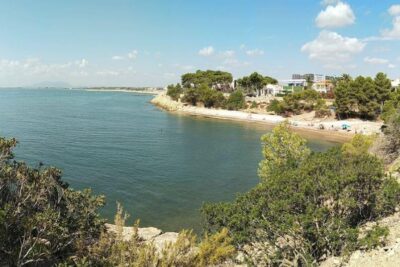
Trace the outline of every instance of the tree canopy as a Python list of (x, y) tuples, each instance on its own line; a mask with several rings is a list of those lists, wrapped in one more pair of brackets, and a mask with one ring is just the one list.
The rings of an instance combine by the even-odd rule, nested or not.
[(227, 72), (219, 71), (208, 70), (204, 71), (198, 70), (194, 73), (187, 73), (182, 75), (181, 80), (182, 86), (186, 88), (194, 87), (198, 87), (202, 85), (206, 85), (210, 87), (221, 86), (222, 91), (227, 88), (225, 87), (229, 87), (233, 80), (232, 74)]
[(242, 89), (248, 94), (253, 93), (258, 90), (262, 89), (264, 87), (268, 84), (277, 84), (278, 82), (277, 80), (273, 78), (268, 76), (264, 76), (256, 72), (255, 72), (247, 76), (245, 76), (237, 80), (237, 83), (241, 89)]
[(353, 79), (349, 76), (344, 77), (337, 83), (337, 87), (335, 89), (335, 99), (336, 113), (339, 118), (356, 117), (367, 119), (376, 119), (382, 112), (385, 102), (390, 99), (391, 83), (385, 74), (379, 72), (374, 79), (367, 77), (358, 76), (357, 78)]

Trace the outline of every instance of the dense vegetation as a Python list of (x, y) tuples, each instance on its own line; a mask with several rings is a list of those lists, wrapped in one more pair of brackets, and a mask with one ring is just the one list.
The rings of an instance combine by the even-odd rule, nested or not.
[(186, 88), (195, 87), (195, 88), (200, 86), (205, 85), (212, 88), (214, 87), (219, 89), (223, 91), (230, 91), (230, 85), (233, 80), (232, 74), (228, 73), (229, 72), (217, 71), (210, 70), (204, 71), (199, 70), (194, 73), (187, 73), (181, 76), (181, 80), (182, 86)]
[(400, 90), (396, 90), (396, 91), (391, 93), (389, 96), (389, 98), (384, 104), (382, 112), (382, 118), (385, 122), (389, 122), (389, 120), (393, 118), (396, 114), (397, 113), (399, 113), (400, 107)]
[[(183, 74), (181, 80), (181, 84), (173, 85), (169, 85), (167, 88), (167, 95), (176, 101), (180, 100), (191, 105), (203, 104), (206, 108), (225, 108), (231, 110), (238, 110), (246, 107), (245, 98), (246, 94), (250, 95), (261, 89), (268, 84), (277, 84), (277, 80), (267, 76), (263, 76), (255, 72), (248, 76), (238, 80), (238, 87), (234, 92), (231, 84), (233, 79), (231, 74), (227, 72), (209, 70), (205, 71), (198, 70), (197, 72)], [(228, 92), (230, 93), (229, 97), (225, 97), (223, 92)]]
[(328, 109), (324, 100), (320, 94), (314, 90), (305, 90), (300, 92), (294, 93), (284, 96), (282, 101), (276, 100), (272, 100), (267, 109), (269, 111), (276, 112), (274, 113), (287, 116), (300, 114), (303, 112), (316, 111), (316, 116), (321, 117), (328, 115), (330, 115), (330, 111)]
[(104, 205), (104, 198), (100, 196), (93, 196), (89, 190), (79, 191), (72, 191), (66, 183), (62, 181), (60, 171), (54, 168), (32, 168), (21, 162), (13, 161), (12, 149), (16, 144), (15, 139), (7, 140), (0, 138), (0, 215), (0, 265), (19, 266), (36, 263), (47, 264), (54, 264), (79, 251), (84, 252), (86, 246), (99, 236), (104, 227), (104, 221), (98, 216), (98, 209)]
[(122, 231), (126, 218), (120, 207), (117, 213), (115, 223), (118, 229), (117, 233), (107, 232), (105, 226), (105, 221), (99, 216), (98, 209), (104, 205), (104, 197), (91, 195), (90, 190), (74, 191), (62, 180), (60, 171), (54, 168), (32, 168), (21, 162), (14, 161), (12, 151), (17, 142), (13, 139), (9, 140), (0, 137), (0, 266), (138, 266), (205, 266), (222, 262), (234, 253), (227, 230), (223, 230), (217, 234), (211, 236), (207, 235), (198, 243), (194, 234), (188, 231), (184, 231), (179, 234), (178, 241), (174, 244), (170, 244), (160, 250), (156, 248), (152, 242), (145, 242), (139, 238), (136, 230), (130, 240), (123, 240)]
[(365, 119), (376, 119), (382, 112), (385, 102), (389, 100), (392, 88), (391, 87), (391, 82), (384, 73), (378, 73), (375, 78), (358, 76), (357, 78), (353, 79), (347, 75), (337, 83), (335, 90), (335, 98), (336, 114), (339, 118), (358, 117)]
[(262, 76), (262, 75), (256, 72), (255, 72), (248, 76), (246, 76), (241, 78), (236, 81), (239, 88), (249, 95), (252, 95), (256, 93), (263, 88), (268, 84), (277, 84), (278, 82), (277, 80), (271, 77), (266, 76)]
[(331, 149), (326, 152), (313, 153), (306, 146), (306, 141), (294, 133), (289, 132), (288, 124), (282, 124), (262, 138), (264, 160), (260, 163), (259, 174), (261, 183), (249, 192), (239, 196), (232, 202), (212, 204), (205, 204), (202, 209), (205, 219), (206, 231), (213, 232), (227, 227), (237, 247), (246, 252), (249, 260), (255, 265), (290, 266), (307, 266), (323, 259), (327, 256), (345, 254), (361, 247), (375, 247), (381, 241), (379, 237), (387, 235), (387, 229), (376, 227), (366, 234), (364, 238), (359, 238), (359, 228), (361, 224), (393, 213), (400, 200), (400, 186), (394, 178), (385, 174), (382, 161), (367, 151), (371, 142), (370, 138), (358, 136), (348, 145)]
[(169, 85), (167, 88), (167, 95), (171, 97), (172, 100), (178, 101), (180, 97), (183, 92), (183, 89), (179, 83), (175, 85)]

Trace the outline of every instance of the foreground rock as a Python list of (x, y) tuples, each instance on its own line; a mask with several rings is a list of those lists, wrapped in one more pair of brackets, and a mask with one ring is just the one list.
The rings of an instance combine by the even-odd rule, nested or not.
[[(146, 242), (152, 242), (155, 246), (158, 251), (161, 251), (167, 244), (176, 242), (179, 234), (175, 232), (167, 232), (163, 233), (160, 229), (153, 227), (147, 227), (145, 228), (138, 228), (138, 235), (140, 239)], [(134, 233), (134, 227), (123, 227), (123, 231), (122, 236), (125, 241), (129, 241)], [(113, 224), (106, 224), (107, 230), (114, 233), (117, 233), (117, 226)]]
[[(141, 239), (145, 241), (152, 240), (156, 237), (162, 234), (161, 230), (154, 227), (149, 227), (145, 228), (138, 228), (138, 235)], [(132, 236), (134, 229), (133, 227), (123, 227), (123, 233), (122, 233), (124, 241), (129, 241)], [(112, 224), (106, 224), (107, 230), (114, 233), (117, 233), (117, 226)]]
[[(348, 261), (340, 257), (332, 257), (321, 263), (320, 267), (337, 267), (341, 266), (352, 267), (373, 267), (377, 266), (382, 267), (395, 267), (400, 266), (400, 211), (390, 216), (389, 216), (379, 221), (379, 225), (388, 227), (390, 231), (387, 239), (387, 243), (385, 247), (379, 248), (369, 251), (364, 251), (358, 250), (352, 253)], [(365, 227), (372, 227), (375, 223), (370, 223)]]

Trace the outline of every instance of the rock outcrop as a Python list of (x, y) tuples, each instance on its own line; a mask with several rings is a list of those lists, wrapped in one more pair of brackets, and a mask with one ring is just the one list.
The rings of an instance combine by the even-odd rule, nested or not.
[[(365, 251), (357, 250), (351, 254), (348, 260), (340, 257), (331, 257), (326, 260), (320, 264), (320, 267), (379, 267), (395, 267), (400, 266), (400, 212), (396, 212), (396, 213), (392, 215), (382, 219), (378, 222), (380, 226), (388, 227), (390, 232), (387, 238), (387, 242), (385, 246), (380, 248), (374, 249), (370, 251)], [(365, 226), (368, 228), (372, 227), (375, 223), (369, 223)]]
[[(138, 228), (138, 235), (141, 240), (148, 242), (153, 242), (156, 248), (160, 251), (169, 243), (175, 243), (178, 238), (178, 233), (172, 232), (167, 232), (163, 233), (160, 229), (153, 227), (148, 227), (146, 228)], [(132, 236), (134, 229), (133, 227), (123, 227), (123, 231), (122, 235), (124, 240), (128, 241)], [(117, 231), (117, 226), (112, 224), (106, 224), (107, 230), (116, 233)]]

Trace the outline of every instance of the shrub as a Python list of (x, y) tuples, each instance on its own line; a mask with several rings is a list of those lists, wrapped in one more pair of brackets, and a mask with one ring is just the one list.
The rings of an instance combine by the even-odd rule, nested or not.
[(138, 234), (138, 222), (134, 223), (132, 235), (128, 238), (123, 236), (123, 228), (128, 217), (119, 204), (115, 218), (116, 232), (103, 232), (100, 240), (89, 248), (89, 253), (79, 258), (74, 258), (65, 264), (71, 263), (75, 264), (84, 261), (90, 266), (186, 266), (190, 267), (207, 266), (211, 264), (217, 265), (234, 255), (235, 251), (234, 247), (230, 244), (231, 240), (228, 236), (228, 231), (223, 229), (222, 231), (210, 236), (207, 234), (197, 248), (196, 237), (191, 231), (184, 230), (180, 232), (175, 243), (168, 243), (158, 249), (152, 242), (141, 240)]
[(253, 101), (250, 106), (251, 109), (256, 109), (258, 106), (258, 104), (254, 101)]
[[(262, 182), (249, 192), (239, 196), (231, 203), (205, 204), (202, 209), (205, 219), (205, 230), (212, 232), (227, 228), (237, 246), (241, 247), (245, 244), (258, 250), (269, 265), (278, 265), (283, 262), (293, 265), (306, 266), (322, 259), (324, 255), (338, 255), (352, 251), (359, 246), (358, 238), (359, 226), (364, 223), (393, 213), (400, 200), (400, 187), (394, 178), (386, 176), (382, 163), (378, 158), (365, 152), (361, 153), (344, 153), (340, 147), (330, 149), (326, 152), (314, 153), (286, 153), (286, 151), (295, 151), (295, 147), (302, 147), (303, 142), (299, 141), (297, 136), (280, 137), (283, 133), (279, 131), (271, 134), (278, 142), (277, 149), (274, 144), (266, 155), (266, 164), (262, 163), (259, 172)], [(250, 259), (255, 265), (260, 264), (254, 254), (250, 253)]]
[(298, 115), (305, 111), (319, 110), (318, 116), (323, 114), (321, 113), (327, 113), (325, 109), (326, 109), (325, 102), (322, 98), (320, 94), (314, 90), (306, 90), (290, 94), (283, 97), (283, 101), (273, 100), (271, 102), (267, 109), (268, 111), (272, 111), (278, 114), (283, 114), (287, 115), (294, 114)]
[(245, 102), (245, 98), (243, 93), (239, 90), (235, 91), (236, 92), (231, 93), (225, 104), (225, 107), (229, 110), (237, 110), (245, 108), (246, 103)]
[(276, 114), (283, 114), (285, 112), (285, 108), (283, 107), (282, 102), (276, 99), (273, 99), (269, 104), (267, 107), (267, 111), (272, 112), (274, 112)]
[(172, 99), (176, 101), (179, 100), (180, 96), (183, 92), (183, 89), (180, 84), (175, 85), (177, 86), (171, 85), (170, 84), (167, 88), (167, 95), (171, 97)]
[(10, 266), (35, 265), (51, 266), (72, 255), (81, 253), (86, 254), (86, 247), (99, 237), (101, 231), (104, 227), (104, 221), (99, 217), (98, 209), (104, 205), (104, 197), (92, 195), (90, 190), (77, 191), (71, 190), (67, 184), (61, 180), (61, 171), (55, 168), (45, 168), (41, 166), (33, 169), (22, 162), (13, 161), (12, 151), (17, 142), (13, 139), (9, 140), (0, 137), (0, 265)]
[(188, 103), (192, 105), (196, 105), (199, 101), (203, 103), (205, 107), (209, 108), (213, 107), (217, 108), (222, 107), (225, 105), (226, 100), (223, 94), (220, 92), (210, 88), (206, 85), (201, 85), (200, 87), (196, 88), (189, 88), (185, 90), (184, 95), (182, 101)]
[(221, 92), (212, 89), (207, 86), (203, 85), (198, 89), (199, 93), (199, 101), (203, 102), (205, 107), (209, 108), (214, 107), (218, 108), (223, 106), (225, 102), (225, 98)]
[(319, 108), (315, 110), (315, 117), (318, 118), (322, 118), (331, 116), (331, 112), (329, 108), (325, 107), (321, 107), (323, 108)]
[(375, 225), (371, 230), (367, 231), (365, 235), (359, 242), (361, 247), (363, 247), (367, 249), (373, 249), (377, 247), (385, 245), (386, 239), (389, 233), (389, 229), (386, 227), (382, 227), (378, 225)]
[(392, 116), (393, 116), (397, 113), (399, 113), (400, 105), (400, 90), (398, 90), (396, 91), (391, 93), (390, 96), (389, 100), (386, 101), (383, 107), (381, 118), (386, 122), (384, 123), (388, 123)]
[(182, 99), (182, 101), (190, 104), (194, 106), (196, 105), (199, 100), (200, 102), (200, 95), (197, 89), (195, 88), (189, 88), (184, 91), (184, 95)]

